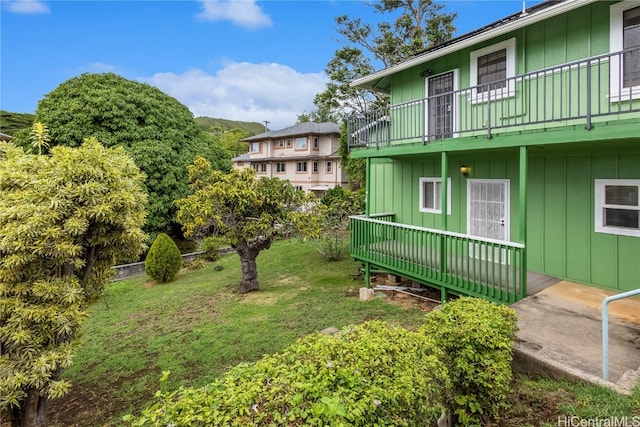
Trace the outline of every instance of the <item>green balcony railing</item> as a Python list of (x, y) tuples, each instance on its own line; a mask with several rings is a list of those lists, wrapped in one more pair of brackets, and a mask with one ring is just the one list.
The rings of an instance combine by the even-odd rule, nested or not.
[(394, 214), (383, 214), (368, 218), (361, 216), (350, 216), (350, 252), (352, 257), (417, 281), (422, 283), (436, 285), (460, 294), (475, 296), (502, 303), (510, 304), (526, 297), (526, 271), (520, 267), (524, 264), (525, 248), (522, 244), (492, 240), (456, 233), (419, 227), (392, 222)]

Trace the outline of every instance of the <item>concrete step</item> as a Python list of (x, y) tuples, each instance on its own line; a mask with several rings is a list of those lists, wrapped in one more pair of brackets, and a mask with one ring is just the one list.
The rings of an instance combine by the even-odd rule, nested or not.
[(617, 382), (618, 387), (631, 391), (636, 385), (640, 384), (640, 367), (635, 370), (627, 370)]

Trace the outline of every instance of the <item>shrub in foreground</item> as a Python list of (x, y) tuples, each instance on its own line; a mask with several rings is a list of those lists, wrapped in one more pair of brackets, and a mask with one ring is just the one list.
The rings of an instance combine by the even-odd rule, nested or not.
[(488, 418), (496, 418), (505, 406), (512, 374), (513, 345), (517, 328), (517, 318), (514, 309), (476, 298), (464, 297), (443, 305), (442, 309), (428, 313), (426, 322), (420, 330), (424, 334), (434, 338), (437, 346), (443, 351), (445, 365), (448, 371), (451, 387), (447, 394), (446, 401), (447, 411), (451, 415), (455, 425), (484, 425)]
[(157, 392), (158, 402), (146, 410), (138, 417), (126, 416), (125, 420), (136, 426), (154, 425), (205, 426), (308, 426), (312, 425), (351, 426), (405, 426), (428, 425), (442, 413), (441, 399), (446, 372), (431, 338), (426, 335), (375, 321), (344, 329), (340, 335), (330, 336), (316, 333), (299, 340), (281, 353), (265, 356), (256, 363), (239, 365), (229, 371), (220, 379), (202, 388), (183, 388), (167, 393)]
[(166, 234), (160, 232), (150, 248), (145, 260), (145, 272), (153, 279), (163, 282), (171, 281), (175, 276), (182, 266), (182, 259), (180, 251), (174, 241)]

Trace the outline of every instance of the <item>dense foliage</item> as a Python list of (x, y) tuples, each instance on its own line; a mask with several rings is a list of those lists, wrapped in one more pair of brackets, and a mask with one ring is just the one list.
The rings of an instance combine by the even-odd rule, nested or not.
[(317, 249), (327, 260), (336, 261), (341, 259), (349, 253), (349, 216), (364, 213), (365, 205), (365, 198), (364, 191), (351, 191), (338, 186), (326, 192), (318, 204), (314, 205), (313, 211), (313, 217), (297, 227), (307, 237), (311, 237), (314, 241)]
[(239, 365), (229, 371), (220, 379), (202, 388), (181, 388), (172, 392), (156, 394), (158, 402), (146, 410), (138, 417), (125, 417), (134, 426), (154, 425), (205, 426), (323, 426), (407, 426), (428, 425), (440, 416), (442, 409), (439, 400), (446, 372), (434, 343), (428, 336), (399, 327), (392, 327), (378, 320), (359, 325), (347, 327), (338, 335), (324, 335), (316, 333), (299, 340), (281, 353), (265, 356), (256, 363)]
[(28, 426), (45, 425), (49, 400), (64, 395), (69, 388), (69, 383), (61, 379), (61, 371), (70, 364), (76, 348), (88, 306), (100, 296), (113, 273), (112, 267), (117, 259), (135, 259), (142, 250), (145, 237), (140, 227), (144, 222), (146, 197), (143, 191), (144, 176), (121, 148), (107, 150), (96, 139), (90, 139), (78, 148), (54, 147), (49, 155), (30, 155), (4, 144), (0, 157), (0, 414), (7, 414), (15, 425)]
[(147, 275), (156, 280), (164, 283), (172, 280), (182, 267), (182, 259), (180, 251), (173, 239), (164, 233), (160, 233), (156, 237), (147, 254), (145, 260), (145, 271)]
[(446, 406), (454, 421), (454, 425), (486, 425), (486, 422), (499, 416), (500, 411), (505, 408), (512, 376), (512, 363), (514, 341), (517, 330), (517, 318), (514, 310), (506, 306), (498, 305), (478, 298), (464, 297), (444, 305), (441, 310), (429, 313), (425, 324), (421, 329), (422, 333), (433, 338), (444, 354), (443, 361), (448, 370), (451, 387), (446, 394)]
[(395, 18), (394, 22), (382, 21), (375, 27), (359, 18), (344, 15), (336, 17), (337, 30), (346, 42), (345, 46), (335, 52), (335, 56), (328, 63), (325, 70), (330, 79), (324, 92), (317, 94), (314, 100), (317, 110), (315, 115), (337, 121), (345, 114), (362, 113), (386, 104), (388, 99), (386, 94), (376, 94), (352, 87), (350, 83), (375, 71), (378, 64), (387, 67), (394, 65), (427, 48), (438, 44), (451, 38), (455, 30), (453, 23), (456, 13), (443, 13), (444, 5), (436, 3), (432, 0), (383, 0), (371, 4), (376, 13)]
[[(152, 86), (129, 80), (111, 73), (103, 74), (83, 74), (64, 82), (39, 101), (35, 115), (35, 121), (44, 123), (50, 130), (51, 146), (63, 145), (73, 147), (79, 147), (85, 138), (94, 137), (107, 147), (119, 146), (124, 148), (147, 177), (145, 183), (149, 199), (147, 222), (144, 228), (150, 232), (162, 232), (174, 220), (176, 209), (172, 202), (188, 194), (188, 180), (186, 168), (198, 156), (205, 157), (215, 169), (228, 170), (231, 166), (229, 155), (220, 145), (214, 136), (201, 130), (195, 122), (192, 113), (181, 103)], [(30, 151), (30, 141), (24, 138), (16, 138), (15, 143)]]
[(211, 233), (222, 236), (236, 251), (241, 259), (243, 276), (239, 289), (242, 293), (258, 290), (257, 268), (256, 259), (261, 251), (270, 247), (273, 240), (288, 233), (290, 225), (295, 218), (306, 215), (300, 209), (307, 200), (306, 196), (300, 191), (295, 190), (289, 181), (263, 177), (256, 179), (254, 169), (232, 170), (228, 175), (212, 169), (211, 165), (203, 158), (199, 158), (188, 168), (193, 194), (175, 202), (179, 209), (177, 220), (184, 225), (184, 229), (186, 237), (197, 237)]

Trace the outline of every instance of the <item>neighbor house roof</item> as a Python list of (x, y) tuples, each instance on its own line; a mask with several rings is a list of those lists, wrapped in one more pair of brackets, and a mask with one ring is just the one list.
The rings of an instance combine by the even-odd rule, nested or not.
[(396, 73), (425, 63), (448, 54), (477, 44), (493, 38), (570, 11), (597, 1), (598, 0), (547, 0), (541, 3), (470, 32), (428, 49), (404, 61), (392, 66), (353, 81), (350, 86), (385, 93), (389, 91), (389, 76)]
[(329, 122), (318, 123), (314, 122), (306, 122), (304, 123), (299, 123), (281, 130), (273, 131), (269, 131), (246, 138), (241, 141), (248, 141), (246, 142), (256, 141), (301, 135), (318, 134), (340, 134), (340, 128), (337, 124)]
[(241, 154), (236, 157), (232, 158), (233, 163), (234, 162), (237, 162), (250, 161), (251, 158), (250, 157), (249, 153), (244, 153), (242, 154)]

